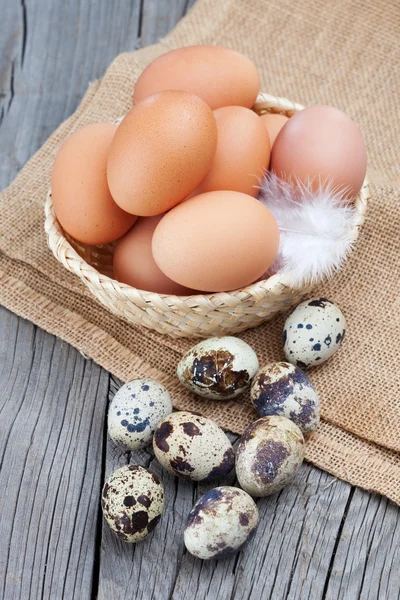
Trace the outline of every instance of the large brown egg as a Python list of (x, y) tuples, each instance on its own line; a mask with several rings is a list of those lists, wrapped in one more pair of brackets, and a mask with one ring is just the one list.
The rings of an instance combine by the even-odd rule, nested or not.
[(279, 231), (273, 215), (266, 207), (253, 197), (235, 191), (213, 191), (196, 196), (175, 207), (162, 218), (153, 235), (152, 247), (154, 259), (161, 270), (171, 279), (183, 285), (197, 290), (214, 292), (235, 290), (253, 282), (265, 273), (275, 259), (279, 243)]
[(65, 231), (78, 241), (91, 245), (104, 244), (114, 241), (126, 233), (134, 223), (137, 217), (122, 210), (114, 201), (107, 185), (106, 168), (108, 151), (117, 128), (114, 124), (98, 123), (83, 127), (70, 136), (62, 145), (56, 157), (51, 178), (52, 199), (55, 212), (58, 220)]
[(172, 90), (157, 93), (136, 104), (126, 116), (118, 128), (110, 148), (107, 167), (108, 184), (115, 200), (123, 210), (141, 216), (153, 216), (165, 212), (186, 198), (198, 185), (205, 176), (210, 167), (215, 152), (217, 141), (217, 129), (214, 115), (209, 107), (198, 97), (181, 91)]
[(273, 145), (278, 134), (282, 128), (287, 122), (289, 120), (288, 117), (280, 114), (267, 113), (260, 116), (261, 121), (262, 121), (266, 128), (269, 136), (271, 149)]
[(256, 66), (249, 58), (234, 50), (217, 46), (190, 46), (170, 51), (162, 55), (149, 64), (138, 79), (134, 89), (133, 101), (137, 102), (157, 91), (176, 89), (185, 91), (196, 95), (203, 99), (213, 110), (220, 107), (234, 105), (251, 108), (255, 101), (260, 90), (260, 79)]
[(217, 148), (209, 171), (195, 192), (200, 193), (217, 190), (230, 190), (245, 193), (256, 197), (259, 191), (258, 184), (269, 164), (270, 154), (270, 145), (268, 133), (264, 125), (256, 113), (246, 108), (238, 106), (230, 106), (217, 109), (214, 113), (217, 125), (218, 135)]
[(142, 290), (164, 294), (185, 295), (191, 295), (193, 291), (178, 284), (168, 278), (158, 267), (153, 258), (151, 246), (153, 233), (163, 215), (151, 217), (145, 217), (138, 219), (134, 226), (117, 244), (115, 249), (113, 262), (114, 272), (114, 277), (116, 280)]
[(366, 149), (359, 129), (349, 116), (336, 108), (321, 105), (308, 108), (301, 111), (292, 116), (279, 133), (272, 148), (271, 163), (271, 168), (278, 176), (289, 179), (294, 177), (304, 183), (312, 181), (313, 188), (330, 183), (346, 192), (346, 196), (350, 198), (358, 194), (362, 186), (366, 172)]

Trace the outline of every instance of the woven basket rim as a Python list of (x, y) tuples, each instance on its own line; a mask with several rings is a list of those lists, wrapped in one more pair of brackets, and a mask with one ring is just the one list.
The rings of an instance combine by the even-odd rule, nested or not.
[[(291, 272), (275, 274), (264, 280), (258, 281), (240, 289), (228, 292), (203, 293), (187, 296), (180, 296), (150, 292), (129, 286), (99, 272), (82, 258), (67, 240), (55, 214), (51, 196), (50, 188), (45, 203), (45, 230), (49, 247), (57, 259), (70, 271), (77, 275), (88, 284), (99, 290), (103, 288), (109, 292), (112, 291), (123, 300), (135, 301), (136, 295), (139, 292), (143, 300), (150, 305), (155, 301), (162, 300), (170, 306), (176, 305), (181, 309), (184, 303), (189, 309), (197, 306), (196, 298), (201, 298), (203, 302), (208, 299), (213, 306), (226, 306), (234, 308), (251, 297), (255, 304), (260, 303), (266, 294), (280, 295), (283, 289), (288, 289), (295, 291), (306, 291), (309, 286), (320, 282), (326, 278), (321, 277), (311, 281), (305, 281), (296, 285), (291, 284)], [(280, 113), (290, 117), (305, 107), (284, 97), (279, 97), (261, 92), (258, 96), (253, 108), (258, 114), (271, 113)], [(370, 196), (368, 180), (366, 176), (360, 192), (355, 201), (356, 211), (351, 229), (354, 243), (357, 239), (359, 230), (365, 219), (367, 204)]]

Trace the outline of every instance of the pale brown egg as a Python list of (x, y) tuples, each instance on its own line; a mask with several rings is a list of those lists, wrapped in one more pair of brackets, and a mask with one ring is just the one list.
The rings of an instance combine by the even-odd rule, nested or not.
[(168, 278), (158, 267), (154, 260), (151, 248), (153, 233), (163, 215), (151, 217), (147, 217), (139, 218), (132, 229), (118, 242), (115, 249), (113, 262), (114, 272), (114, 277), (116, 280), (142, 290), (164, 294), (185, 295), (190, 295), (196, 292), (178, 284)]
[(122, 210), (114, 201), (107, 185), (106, 168), (108, 151), (117, 128), (114, 124), (98, 123), (83, 127), (70, 136), (62, 145), (56, 157), (52, 172), (51, 183), (53, 205), (58, 220), (65, 231), (78, 241), (91, 245), (106, 244), (114, 241), (126, 233), (135, 222), (137, 217)]
[(205, 178), (195, 192), (200, 193), (217, 190), (230, 190), (245, 193), (257, 197), (259, 190), (257, 186), (269, 164), (270, 154), (270, 145), (268, 133), (264, 125), (256, 114), (250, 109), (238, 106), (229, 106), (215, 110), (214, 115), (217, 123), (218, 139), (216, 151), (210, 169)]
[(325, 185), (331, 182), (335, 187), (346, 190), (346, 196), (350, 198), (358, 194), (362, 186), (366, 172), (366, 149), (359, 129), (349, 116), (336, 108), (321, 105), (308, 108), (301, 111), (292, 116), (280, 132), (272, 148), (271, 163), (271, 169), (279, 176), (287, 179), (296, 178), (304, 183), (311, 181), (315, 190), (320, 184)]
[(279, 231), (273, 215), (266, 207), (253, 197), (235, 191), (213, 191), (194, 197), (174, 208), (162, 218), (153, 235), (152, 247), (154, 259), (161, 270), (171, 279), (193, 289), (214, 292), (235, 290), (256, 281), (271, 265), (275, 258), (279, 243)]
[(216, 46), (189, 46), (170, 51), (162, 55), (149, 64), (142, 73), (136, 83), (133, 96), (134, 103), (158, 91), (173, 89), (178, 89), (197, 95), (205, 101), (213, 110), (220, 107), (234, 105), (251, 108), (255, 101), (260, 90), (260, 78), (255, 64), (247, 57), (232, 49)]
[(118, 128), (109, 151), (107, 169), (108, 184), (115, 200), (123, 210), (141, 216), (153, 216), (165, 212), (186, 198), (200, 183), (209, 169), (215, 152), (217, 141), (217, 129), (214, 115), (209, 107), (198, 97), (181, 91), (171, 90), (154, 94), (135, 105), (126, 116)]
[(271, 113), (267, 113), (260, 116), (261, 120), (265, 126), (269, 135), (271, 149), (273, 145), (278, 134), (282, 128), (287, 122), (290, 119), (284, 115)]

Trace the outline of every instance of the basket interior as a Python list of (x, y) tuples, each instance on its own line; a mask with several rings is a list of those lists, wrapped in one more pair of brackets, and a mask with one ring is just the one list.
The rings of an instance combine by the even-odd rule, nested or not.
[(100, 273), (113, 279), (113, 255), (116, 244), (115, 242), (103, 245), (90, 246), (76, 240), (63, 230), (65, 238), (82, 259)]
[[(94, 289), (100, 288), (99, 297), (103, 294), (103, 283), (108, 290), (113, 289), (115, 293), (129, 297), (131, 292), (137, 297), (137, 293), (152, 297), (157, 302), (163, 302), (164, 295), (137, 290), (125, 284), (109, 281), (109, 278), (113, 280), (113, 254), (117, 242), (104, 245), (90, 246), (75, 240), (63, 230), (56, 218), (52, 205), (50, 191), (45, 211), (48, 217), (45, 225), (49, 245), (56, 257), (68, 268), (82, 277), (81, 268), (77, 268), (75, 258), (69, 264), (66, 258), (66, 246), (61, 241), (67, 242), (69, 247), (72, 247), (85, 263), (96, 271), (91, 273), (86, 272), (83, 279), (87, 286), (91, 280), (90, 288), (97, 295)], [(281, 295), (284, 288), (292, 293), (306, 286), (293, 285), (291, 281), (291, 273), (286, 273), (256, 282), (243, 289), (228, 293), (219, 293), (211, 294), (212, 298), (219, 305), (229, 307), (234, 296), (240, 303), (244, 298), (251, 298), (258, 303), (270, 290), (276, 295)], [(281, 114), (290, 117), (304, 107), (285, 98), (279, 98), (261, 92), (253, 109), (259, 115), (267, 113)], [(369, 193), (367, 178), (359, 195), (355, 202), (357, 209), (352, 230), (354, 241), (357, 237), (359, 228), (363, 224)], [(97, 273), (107, 277), (107, 281), (99, 282)], [(186, 301), (190, 302), (199, 295), (187, 297)], [(175, 297), (180, 307), (181, 299)], [(122, 118), (115, 121), (118, 125)], [(203, 297), (211, 295), (202, 293)]]
[[(108, 277), (113, 278), (113, 254), (117, 242), (103, 245), (90, 246), (76, 240), (63, 230), (64, 237), (84, 261), (95, 269), (100, 273)], [(288, 116), (292, 116), (296, 111), (285, 110), (277, 106), (263, 106), (261, 102), (252, 109), (259, 115), (270, 113), (280, 114)], [(114, 122), (119, 125), (123, 118), (123, 116)]]

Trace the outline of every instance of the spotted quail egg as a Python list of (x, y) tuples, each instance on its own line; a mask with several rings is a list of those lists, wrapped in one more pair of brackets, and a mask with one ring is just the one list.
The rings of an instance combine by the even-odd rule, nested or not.
[(259, 367), (257, 356), (253, 349), (241, 339), (231, 336), (212, 338), (202, 341), (187, 352), (182, 358), (178, 365), (177, 374), (181, 383), (194, 393), (209, 399), (221, 400), (230, 399), (238, 396), (244, 392), (250, 384)]
[(232, 446), (228, 438), (215, 422), (202, 416), (185, 411), (181, 411), (170, 414), (158, 425), (154, 433), (153, 444), (155, 455), (160, 464), (168, 471), (180, 476), (185, 476), (195, 481), (210, 480), (222, 477), (229, 473), (234, 465), (234, 454)]
[(160, 481), (153, 473), (138, 465), (126, 465), (113, 472), (103, 487), (102, 496), (102, 508), (104, 517), (113, 532), (122, 540), (131, 543), (135, 543), (142, 540), (155, 529), (163, 511), (164, 501), (164, 494), (163, 487)]
[(303, 368), (314, 366), (322, 363), (329, 359), (340, 347), (344, 339), (346, 324), (344, 315), (336, 305), (325, 298), (313, 298), (300, 303), (291, 313), (286, 320), (283, 333), (284, 354), (289, 362)]
[(236, 553), (255, 533), (258, 523), (258, 509), (253, 499), (244, 491), (234, 487), (225, 486), (212, 489), (204, 494), (196, 503), (190, 513), (184, 531), (184, 540), (187, 550), (193, 555), (201, 559), (216, 559), (229, 557)]
[(172, 403), (168, 391), (159, 383), (151, 379), (136, 379), (124, 385), (118, 390), (110, 404), (108, 415), (108, 431), (111, 438), (118, 446), (128, 450), (140, 449), (150, 444), (156, 426), (163, 418), (172, 412)]
[(284, 416), (272, 416), (259, 419), (247, 428), (240, 439), (236, 455), (236, 474), (241, 487), (252, 496), (259, 497), (271, 495), (286, 486), (294, 477), (304, 459), (304, 437), (298, 426)]
[(276, 362), (268, 364), (259, 370), (252, 383), (251, 390), (251, 402), (260, 416), (269, 416), (276, 415), (286, 417), (296, 423), (304, 434), (310, 433), (318, 427), (320, 416), (320, 408), (318, 395), (308, 376), (298, 367), (288, 362)]

